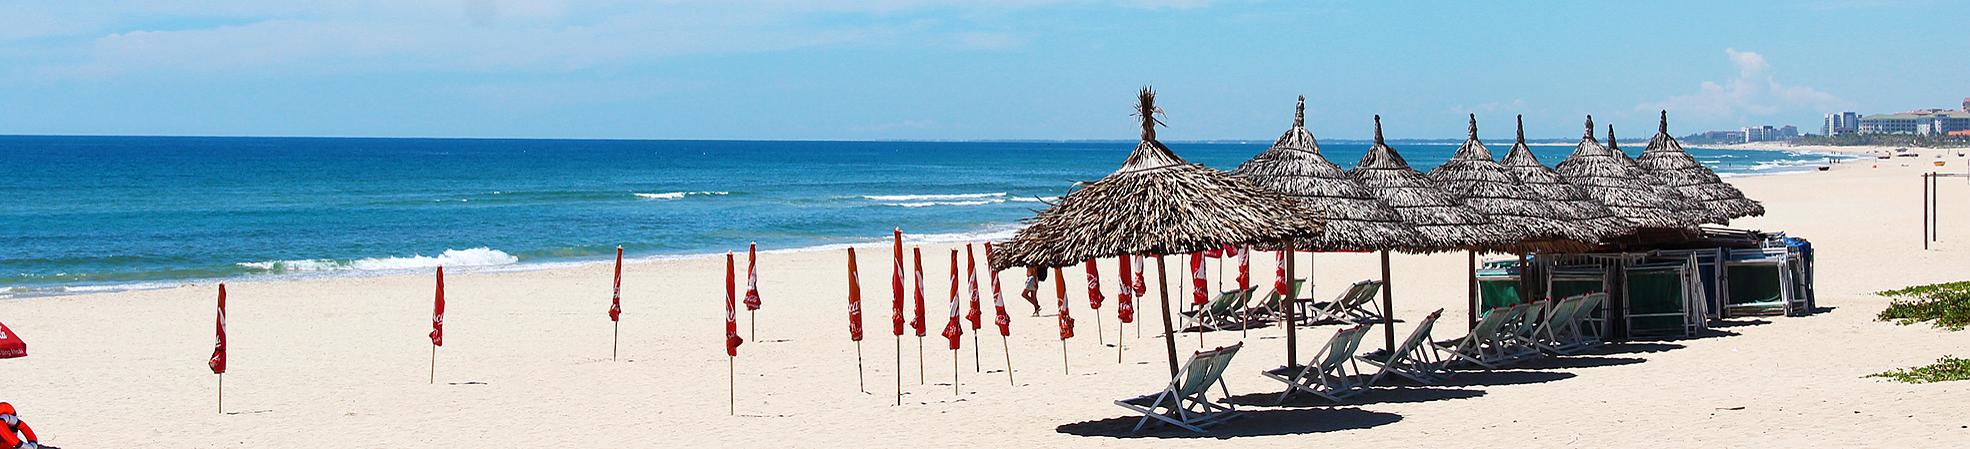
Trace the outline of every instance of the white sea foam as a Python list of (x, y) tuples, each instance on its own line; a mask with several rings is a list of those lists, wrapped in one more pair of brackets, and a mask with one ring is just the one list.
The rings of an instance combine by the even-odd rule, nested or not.
[(652, 193), (634, 193), (635, 197), (654, 200), (673, 200), (682, 199), (688, 196), (718, 196), (729, 195), (729, 192), (719, 191), (697, 191), (695, 192), (674, 192)]
[(1011, 197), (1010, 200), (1014, 202), (1029, 202), (1042, 203), (1058, 201), (1059, 197)]
[(415, 255), (406, 257), (367, 258), (348, 261), (339, 261), (328, 259), (312, 259), (248, 262), (236, 264), (242, 267), (272, 273), (295, 273), (349, 271), (386, 271), (431, 268), (439, 266), (464, 267), (483, 267), (513, 264), (520, 260), (516, 257), (502, 251), (483, 247), (459, 250), (449, 249), (436, 256)]
[(1007, 192), (999, 192), (995, 193), (940, 194), (910, 195), (866, 195), (861, 198), (874, 201), (903, 202), (930, 202), (960, 200), (974, 200), (992, 198), (1002, 198), (1006, 196)]
[(941, 206), (973, 206), (1003, 203), (1005, 199), (985, 199), (987, 200), (963, 201), (933, 201), (890, 203), (886, 203), (883, 205), (911, 208)]

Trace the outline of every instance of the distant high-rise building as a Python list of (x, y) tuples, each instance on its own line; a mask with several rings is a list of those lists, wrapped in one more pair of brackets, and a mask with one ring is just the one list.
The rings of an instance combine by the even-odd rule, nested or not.
[(1860, 115), (1854, 112), (1826, 113), (1821, 130), (1822, 135), (1830, 136), (1859, 133)]
[(1958, 112), (1946, 110), (1923, 110), (1892, 114), (1881, 114), (1865, 116), (1861, 119), (1859, 133), (1864, 134), (1900, 134), (1941, 135), (1954, 131), (1970, 129), (1970, 112)]
[(1742, 128), (1743, 142), (1783, 141), (1798, 137), (1797, 126), (1787, 125), (1778, 128), (1771, 125), (1762, 125), (1762, 126)]

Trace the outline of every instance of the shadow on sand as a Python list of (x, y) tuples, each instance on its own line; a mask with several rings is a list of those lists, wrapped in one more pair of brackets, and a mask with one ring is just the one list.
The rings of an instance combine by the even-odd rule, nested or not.
[(1119, 417), (1060, 425), (1056, 428), (1057, 432), (1073, 435), (1124, 438), (1209, 438), (1224, 439), (1241, 437), (1313, 434), (1345, 430), (1364, 429), (1395, 423), (1402, 419), (1400, 415), (1352, 408), (1321, 408), (1317, 409), (1287, 409), (1243, 411), (1243, 416), (1209, 429), (1209, 433), (1200, 434), (1171, 426), (1146, 428), (1140, 433), (1130, 433), (1141, 417)]
[(1541, 370), (1591, 368), (1636, 364), (1645, 362), (1645, 359), (1628, 357), (1582, 356), (1567, 356), (1565, 357), (1548, 357), (1527, 361), (1511, 366), (1510, 369), (1527, 370)]
[(1283, 403), (1275, 403), (1279, 398), (1279, 393), (1253, 393), (1226, 397), (1223, 402), (1244, 406), (1283, 407), (1326, 407), (1340, 405), (1351, 405), (1417, 403), (1444, 400), (1477, 398), (1486, 395), (1484, 391), (1472, 389), (1413, 387), (1377, 387), (1337, 404), (1316, 396), (1302, 393), (1291, 396)]
[(1612, 343), (1588, 350), (1578, 355), (1608, 355), (1650, 353), (1663, 352), (1685, 348), (1686, 346), (1681, 344), (1661, 342), (1627, 342), (1623, 343)]

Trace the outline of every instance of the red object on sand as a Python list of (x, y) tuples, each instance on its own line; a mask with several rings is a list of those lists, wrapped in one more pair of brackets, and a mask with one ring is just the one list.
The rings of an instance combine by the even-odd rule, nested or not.
[(433, 329), (429, 335), (434, 346), (443, 346), (443, 330), (445, 305), (444, 284), (444, 277), (441, 265), (436, 269), (436, 291), (434, 303), (434, 311), (432, 319), (432, 323)]
[[(1275, 273), (1274, 291), (1282, 295), (1288, 295), (1289, 281), (1287, 278), (1285, 269), (1286, 261), (1289, 256), (1289, 250), (1281, 250), (1277, 252), (1277, 259)], [(1293, 298), (1285, 298), (1290, 301)]]
[(614, 273), (614, 277), (612, 299), (612, 305), (608, 312), (609, 316), (612, 321), (618, 321), (621, 313), (620, 297), (622, 274), (622, 259), (623, 249), (619, 246), (616, 252), (616, 263)]
[(1103, 295), (1100, 289), (1098, 267), (1095, 259), (1089, 259), (1084, 263), (1087, 277), (1088, 294), (1091, 310), (1097, 311), (1101, 306), (1104, 299)]
[(913, 274), (915, 283), (913, 293), (913, 304), (915, 309), (910, 323), (916, 337), (923, 337), (927, 335), (926, 324), (926, 317), (921, 254), (921, 248), (912, 248), (914, 267)]
[(25, 342), (16, 334), (10, 329), (6, 327), (4, 323), (0, 323), (0, 359), (25, 357), (27, 355)]
[(859, 275), (857, 265), (856, 254), (854, 248), (848, 248), (848, 274), (849, 328), (852, 341), (861, 341), (863, 337), (861, 299), (861, 292), (859, 286)]
[(1204, 258), (1201, 253), (1192, 253), (1189, 260), (1190, 268), (1192, 273), (1193, 295), (1193, 303), (1201, 307), (1209, 302), (1209, 298), (1207, 294), (1207, 274), (1204, 268)]
[(993, 244), (987, 241), (984, 245), (988, 266), (987, 271), (995, 307), (995, 323), (999, 328), (1002, 336), (1009, 336), (1010, 319), (1004, 305), (1000, 283), (996, 270), (989, 268), (993, 253)]
[(1131, 278), (1133, 272), (1132, 265), (1134, 256), (1128, 255), (1117, 257), (1119, 278), (1118, 287), (1118, 296), (1117, 309), (1119, 321), (1123, 323), (1132, 323), (1134, 318), (1134, 299), (1138, 293), (1134, 291), (1134, 287)]
[(1065, 340), (1074, 337), (1074, 321), (1071, 317), (1069, 311), (1069, 303), (1066, 296), (1066, 292), (1063, 275), (1059, 267), (1055, 267), (1053, 275), (1059, 310), (1058, 315), (1060, 331), (1060, 339)]
[(980, 329), (982, 324), (981, 295), (978, 284), (976, 264), (972, 244), (966, 243), (966, 274), (969, 293), (969, 308), (966, 314), (966, 318), (970, 324), (970, 328), (975, 332)]
[(749, 245), (748, 256), (748, 269), (747, 290), (744, 302), (748, 311), (755, 311), (761, 308), (761, 301), (757, 285), (756, 262), (756, 242)]
[(958, 252), (953, 248), (950, 259), (950, 287), (949, 304), (950, 308), (949, 319), (941, 335), (948, 339), (950, 349), (955, 350), (960, 348), (963, 331), (960, 320), (961, 306), (959, 291)]
[(208, 361), (209, 368), (216, 374), (222, 374), (226, 371), (227, 365), (226, 309), (226, 288), (222, 282), (219, 286), (217, 303), (216, 328), (216, 337), (214, 350)]
[(893, 315), (892, 326), (894, 335), (898, 337), (904, 335), (905, 323), (904, 261), (901, 229), (897, 227), (894, 231), (892, 290), (893, 294), (892, 309)]
[(1243, 247), (1238, 247), (1236, 256), (1238, 263), (1238, 268), (1236, 280), (1240, 290), (1246, 290), (1252, 288), (1251, 283), (1249, 258), (1249, 248)]
[(736, 308), (735, 299), (736, 294), (735, 277), (735, 262), (734, 255), (728, 251), (727, 258), (727, 271), (725, 279), (726, 294), (724, 303), (726, 312), (725, 331), (725, 347), (729, 357), (736, 357), (738, 347), (743, 343), (743, 339), (737, 334)]

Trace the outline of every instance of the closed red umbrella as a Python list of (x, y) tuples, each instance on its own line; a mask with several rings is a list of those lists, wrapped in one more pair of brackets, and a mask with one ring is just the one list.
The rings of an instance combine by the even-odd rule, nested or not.
[(982, 372), (982, 367), (980, 363), (979, 332), (982, 326), (981, 294), (978, 283), (976, 263), (972, 244), (967, 242), (965, 252), (966, 265), (965, 270), (969, 295), (969, 308), (966, 313), (966, 318), (969, 322), (974, 342), (974, 364), (975, 372)]
[(847, 249), (848, 257), (848, 307), (849, 329), (851, 340), (857, 344), (858, 386), (861, 391), (866, 392), (866, 386), (863, 376), (861, 343), (863, 336), (861, 302), (861, 296), (855, 249), (851, 247)]
[(11, 358), (27, 357), (26, 344), (22, 339), (10, 329), (6, 327), (4, 323), (0, 323), (0, 359)]
[(891, 285), (892, 289), (892, 332), (895, 338), (896, 348), (896, 404), (900, 406), (901, 390), (901, 347), (900, 338), (905, 334), (905, 305), (904, 258), (902, 240), (902, 234), (899, 228), (894, 228), (893, 233), (893, 268)]
[(439, 265), (436, 269), (436, 284), (434, 304), (434, 312), (432, 318), (432, 331), (428, 334), (432, 342), (429, 384), (435, 384), (435, 352), (443, 343), (443, 329), (445, 304), (443, 268)]
[(208, 361), (208, 365), (212, 372), (221, 375), (225, 373), (227, 366), (226, 308), (226, 289), (223, 283), (218, 288), (215, 343), (214, 350)]
[(1095, 259), (1089, 259), (1084, 262), (1085, 267), (1089, 301), (1092, 318), (1096, 320), (1098, 343), (1102, 337), (1101, 321), (1099, 309), (1105, 299), (1101, 291), (1097, 264)]
[(736, 382), (735, 361), (738, 347), (745, 341), (737, 335), (736, 311), (737, 307), (736, 302), (735, 260), (734, 254), (728, 251), (725, 284), (726, 295), (724, 299), (725, 315), (725, 348), (728, 355), (728, 414), (735, 414), (736, 406)]
[(1005, 307), (997, 270), (991, 269), (989, 264), (993, 257), (993, 244), (987, 241), (984, 245), (986, 257), (988, 264), (987, 270), (995, 309), (995, 322), (1002, 336), (1002, 348), (1006, 357), (1007, 366), (1006, 370), (1009, 382), (1013, 382), (1011, 360), (1009, 354), (1010, 319)]
[(1210, 301), (1206, 291), (1208, 287), (1203, 254), (1199, 253), (1192, 253), (1189, 260), (1192, 277), (1193, 297), (1193, 304), (1200, 307), (1205, 305)]
[(926, 322), (926, 316), (922, 264), (921, 247), (912, 248), (913, 258), (913, 277), (915, 282), (913, 292), (913, 301), (914, 309), (910, 323), (914, 333), (919, 342), (919, 372), (920, 384), (924, 383), (923, 338), (927, 335)]
[(744, 303), (749, 313), (749, 336), (757, 342), (756, 329), (756, 312), (761, 306), (761, 300), (757, 285), (756, 256), (756, 243), (749, 243), (748, 258), (747, 288)]
[(612, 295), (612, 304), (608, 312), (613, 325), (612, 342), (612, 360), (616, 360), (619, 344), (619, 320), (621, 313), (620, 296), (622, 276), (622, 259), (623, 249), (620, 245), (616, 251), (616, 258), (614, 272)]

